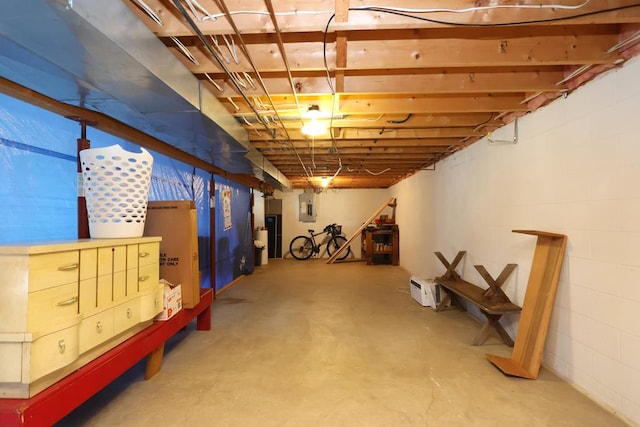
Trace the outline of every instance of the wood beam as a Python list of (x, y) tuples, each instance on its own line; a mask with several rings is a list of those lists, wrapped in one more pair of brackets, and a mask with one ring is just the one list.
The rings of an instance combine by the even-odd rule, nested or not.
[[(439, 139), (416, 139), (390, 140), (336, 140), (335, 144), (339, 149), (346, 148), (373, 147), (432, 147), (436, 149), (442, 149), (442, 147), (446, 147), (462, 145), (461, 138), (441, 138)], [(260, 141), (252, 141), (252, 145), (259, 150), (267, 149), (278, 150), (288, 150), (292, 148), (308, 148), (311, 144), (309, 140), (303, 141), (283, 141), (279, 143)], [(334, 146), (333, 141), (329, 140), (317, 140), (312, 143), (317, 148), (329, 148)]]
[[(425, 154), (431, 154), (440, 152), (444, 149), (441, 147), (379, 147), (371, 146), (373, 147), (351, 148), (340, 148), (337, 153), (338, 153), (342, 156), (349, 155), (355, 155), (359, 154), (364, 155), (379, 155), (383, 156), (387, 154), (416, 154), (420, 155)], [(306, 155), (314, 153), (315, 155), (322, 154), (327, 154), (327, 149), (308, 148), (296, 149), (298, 155)], [(268, 156), (277, 156), (286, 153), (293, 156), (293, 150), (286, 152), (278, 151), (260, 150), (263, 155)]]
[[(430, 159), (434, 157), (434, 153), (426, 153), (420, 154), (410, 153), (408, 154), (352, 154), (339, 156), (343, 162), (360, 161), (371, 161), (389, 164), (397, 161), (399, 162), (404, 161), (408, 163), (413, 163), (420, 162), (422, 158)], [(275, 165), (284, 163), (297, 164), (297, 157), (286, 155), (269, 155), (265, 157)], [(338, 164), (338, 157), (334, 154), (329, 155), (316, 153), (314, 157), (316, 165), (323, 162), (330, 164)], [(306, 155), (306, 158), (311, 159), (311, 155)], [(301, 156), (305, 161), (305, 156)]]
[[(336, 56), (335, 69), (337, 70), (335, 74), (335, 92), (344, 92), (344, 71), (347, 67), (347, 47), (347, 33), (343, 31), (338, 31), (336, 35)], [(339, 24), (343, 24), (348, 22), (349, 12), (349, 0), (335, 0), (335, 22)]]
[[(437, 128), (415, 129), (388, 129), (383, 125), (374, 129), (352, 128), (354, 129), (344, 128), (340, 133), (333, 136), (337, 140), (345, 139), (354, 140), (358, 139), (375, 140), (391, 139), (395, 140), (410, 139), (423, 139), (434, 138), (439, 139), (444, 138), (463, 137), (480, 137), (485, 135), (471, 127), (455, 127)], [(307, 137), (298, 129), (292, 129), (288, 132), (291, 140), (307, 140)], [(258, 134), (266, 136), (269, 135), (261, 130), (257, 130)]]
[[(505, 37), (494, 39), (431, 39), (356, 41), (350, 39), (346, 59), (350, 69), (388, 70), (390, 63), (396, 68), (408, 69), (442, 67), (490, 67), (499, 64), (507, 66), (607, 64), (613, 62), (620, 57), (615, 53), (606, 55), (607, 50), (618, 42), (617, 32), (604, 34), (566, 35), (531, 37), (522, 36), (510, 38)], [(323, 51), (322, 42), (314, 43), (289, 43), (284, 46), (292, 71), (325, 70), (323, 56), (317, 53)], [(270, 72), (283, 70), (283, 61), (277, 43), (246, 46), (255, 63), (261, 64), (261, 71)], [(199, 64), (192, 63), (177, 47), (168, 46), (192, 73), (222, 72), (216, 62), (203, 49), (189, 48)], [(252, 68), (245, 58), (240, 58), (239, 64), (229, 64), (229, 70), (236, 72), (251, 72)], [(332, 64), (337, 63), (335, 44), (326, 47), (327, 63)], [(347, 66), (337, 69), (345, 70)]]
[[(403, 94), (480, 93), (533, 92), (554, 92), (563, 90), (562, 86), (556, 85), (565, 77), (562, 69), (546, 72), (537, 72), (531, 71), (525, 72), (511, 71), (461, 72), (457, 73), (453, 70), (445, 72), (424, 74), (406, 74), (402, 72), (398, 74), (391, 68), (382, 75), (368, 76), (349, 76), (342, 72), (343, 80), (342, 92), (348, 94), (369, 94), (374, 93)], [(326, 76), (320, 77), (292, 77), (299, 94), (321, 94), (329, 91)], [(263, 79), (268, 91), (273, 94), (286, 93), (291, 89), (287, 77)], [(218, 79), (216, 83), (224, 89), (221, 93), (211, 85), (211, 92), (222, 98), (239, 96), (234, 87), (223, 80)], [(252, 96), (263, 96), (263, 91), (259, 88), (254, 89), (249, 87), (245, 93)], [(210, 84), (202, 74), (203, 83)]]
[[(492, 120), (493, 114), (489, 113), (462, 113), (460, 114), (412, 114), (411, 118), (403, 123), (392, 123), (406, 120), (407, 115), (392, 114), (378, 115), (362, 115), (354, 116), (343, 119), (334, 119), (332, 123), (334, 129), (349, 128), (381, 128), (383, 127), (393, 129), (408, 127), (414, 129), (450, 127), (475, 127), (485, 124), (501, 124)], [(284, 126), (290, 128), (295, 127), (295, 123), (284, 122)], [(253, 131), (253, 127), (247, 126), (247, 131)], [(275, 130), (280, 127), (274, 127)]]
[(382, 114), (392, 111), (398, 114), (423, 113), (451, 113), (474, 112), (517, 111), (527, 111), (526, 106), (521, 103), (522, 97), (511, 95), (481, 96), (432, 96), (396, 97), (392, 96), (386, 97), (380, 97), (373, 99), (362, 96), (342, 95), (339, 111), (343, 114)]
[[(634, 8), (625, 9), (612, 12), (592, 14), (597, 11), (637, 4), (634, 0), (592, 0), (577, 11), (566, 11), (555, 9), (517, 9), (513, 10), (495, 9), (466, 14), (454, 13), (438, 13), (431, 16), (444, 22), (462, 22), (470, 24), (501, 23), (508, 22), (555, 19), (572, 16), (578, 13), (586, 16), (543, 23), (553, 26), (584, 24), (586, 25), (625, 22), (636, 23), (640, 22), (640, 17)], [(376, 22), (376, 26), (387, 30), (403, 28), (441, 28), (446, 26), (438, 23), (412, 20), (399, 16), (376, 12), (359, 11), (350, 13), (348, 22), (331, 26), (329, 31), (365, 29), (371, 29), (371, 22)], [(162, 26), (155, 23), (133, 2), (126, 2), (141, 20), (161, 36), (183, 36), (191, 34), (190, 29), (174, 8), (162, 0), (144, 0), (163, 20)], [(327, 23), (327, 14), (312, 15), (299, 14), (280, 17), (279, 22), (283, 32), (307, 32), (320, 31)], [(260, 15), (239, 15), (236, 19), (237, 24), (248, 33), (272, 33), (274, 30), (270, 22), (262, 20)], [(200, 29), (206, 34), (232, 34), (233, 30), (224, 19), (210, 19), (199, 23)], [(304, 10), (332, 10), (336, 4), (335, 0), (318, 0), (311, 2), (305, 2)], [(300, 9), (299, 3), (292, 0), (278, 0), (278, 11), (295, 11)], [(243, 10), (265, 10), (261, 0), (243, 0)], [(419, 7), (425, 9), (442, 8), (442, 0), (421, 0)], [(468, 1), (459, 0), (449, 4), (453, 8), (461, 9), (470, 6)], [(221, 12), (209, 1), (207, 7), (209, 12), (213, 14)], [(519, 3), (530, 5), (540, 5), (538, 0), (527, 0)]]
[(347, 60), (348, 56), (347, 51), (347, 37), (344, 32), (337, 32), (336, 49), (335, 78), (335, 91), (340, 93), (345, 91), (345, 74), (344, 70), (347, 69)]
[[(466, 95), (434, 96), (418, 94), (413, 96), (391, 95), (380, 95), (373, 97), (362, 95), (351, 95), (341, 94), (339, 108), (335, 109), (335, 114), (386, 114), (391, 111), (395, 114), (433, 114), (456, 113), (475, 113), (503, 111), (527, 111), (526, 105), (521, 103), (524, 94), (505, 94), (485, 95), (481, 94), (465, 96)], [(300, 98), (302, 104), (319, 104), (323, 110), (323, 106), (330, 102), (330, 96), (306, 96)], [(275, 105), (291, 103), (290, 97), (273, 96)], [(245, 105), (236, 103), (240, 109), (237, 114), (248, 114), (251, 110)], [(236, 110), (228, 100), (224, 99), (220, 102), (230, 111)]]
[(169, 144), (102, 113), (71, 105), (60, 102), (6, 79), (0, 77), (0, 92), (51, 112), (66, 117), (79, 118), (91, 123), (96, 123), (92, 127), (177, 160), (215, 174), (246, 186), (264, 191), (273, 191), (272, 187), (249, 175), (230, 173), (214, 165), (178, 149)]

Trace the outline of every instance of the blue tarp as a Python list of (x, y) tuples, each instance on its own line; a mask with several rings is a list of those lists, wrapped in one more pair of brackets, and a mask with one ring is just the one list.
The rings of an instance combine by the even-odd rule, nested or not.
[[(252, 194), (250, 189), (239, 184), (221, 178), (216, 180), (215, 187), (216, 201), (216, 290), (221, 288), (243, 274), (251, 274), (253, 270), (253, 236), (252, 232), (250, 206)], [(224, 195), (226, 191), (230, 204), (230, 218), (225, 218), (225, 206)]]
[[(0, 94), (0, 244), (5, 243), (68, 240), (77, 238), (77, 208), (78, 180), (76, 161), (77, 140), (81, 129), (78, 123), (23, 102)], [(211, 287), (210, 268), (211, 261), (210, 244), (210, 173), (151, 151), (154, 162), (149, 200), (194, 200), (197, 206), (200, 261), (203, 287)], [(235, 278), (240, 270), (251, 272), (253, 259), (250, 255), (251, 236), (249, 207), (250, 189), (227, 181), (222, 178), (212, 177), (233, 189), (232, 206), (234, 228), (218, 234), (217, 248), (229, 247), (217, 253), (216, 288), (223, 287)], [(89, 127), (86, 134), (93, 148), (119, 144), (127, 151), (140, 152), (137, 145)], [(238, 253), (245, 257), (245, 265), (241, 268), (238, 262)]]
[(77, 179), (75, 154), (76, 146), (74, 134), (79, 134), (78, 124), (0, 94), (0, 242), (45, 240), (74, 238), (76, 234), (77, 212), (76, 203), (77, 187)]

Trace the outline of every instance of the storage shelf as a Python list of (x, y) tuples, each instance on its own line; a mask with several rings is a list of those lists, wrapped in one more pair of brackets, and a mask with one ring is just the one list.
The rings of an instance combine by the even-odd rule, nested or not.
[[(376, 264), (386, 264), (399, 265), (399, 229), (396, 224), (383, 226), (384, 228), (366, 229), (361, 232), (361, 257), (366, 260), (367, 265)], [(383, 247), (387, 249), (376, 249), (377, 247), (381, 248)]]

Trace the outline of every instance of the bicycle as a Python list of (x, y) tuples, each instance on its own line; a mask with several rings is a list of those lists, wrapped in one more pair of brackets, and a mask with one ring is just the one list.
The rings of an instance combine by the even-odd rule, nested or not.
[[(290, 252), (293, 257), (299, 260), (304, 260), (308, 259), (314, 254), (320, 254), (320, 246), (326, 243), (327, 254), (330, 256), (341, 247), (346, 244), (347, 240), (342, 234), (341, 225), (331, 224), (325, 227), (322, 232), (317, 233), (312, 229), (308, 229), (309, 236), (300, 235), (291, 240), (290, 247)], [(350, 246), (336, 259), (343, 260), (351, 253)], [(316, 243), (315, 237), (324, 233), (326, 235), (320, 243)]]

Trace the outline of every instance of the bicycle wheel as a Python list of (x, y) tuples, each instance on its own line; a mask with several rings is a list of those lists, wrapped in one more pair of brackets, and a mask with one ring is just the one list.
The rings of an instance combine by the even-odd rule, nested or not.
[[(346, 244), (347, 240), (345, 237), (340, 236), (336, 236), (331, 238), (327, 245), (327, 251), (330, 257), (334, 253), (341, 247)], [(350, 247), (349, 247), (339, 255), (338, 260), (344, 260), (350, 253)]]
[(306, 236), (297, 236), (291, 241), (290, 246), (290, 252), (293, 257), (299, 260), (305, 260), (311, 257), (313, 250), (313, 246), (312, 242), (310, 238)]

